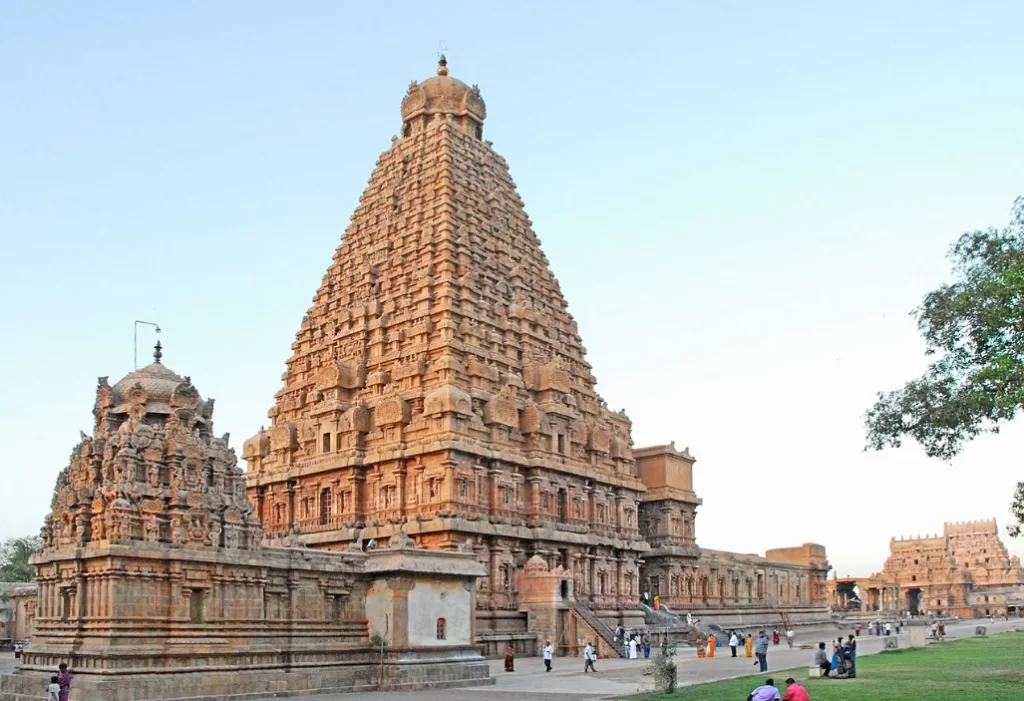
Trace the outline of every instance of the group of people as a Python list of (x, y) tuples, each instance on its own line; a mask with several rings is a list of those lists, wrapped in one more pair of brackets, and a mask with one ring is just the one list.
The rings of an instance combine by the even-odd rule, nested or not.
[(813, 663), (820, 668), (822, 676), (830, 678), (856, 678), (856, 657), (857, 643), (854, 635), (850, 634), (846, 641), (840, 636), (833, 645), (831, 656), (826, 652), (826, 642), (819, 642)]
[(58, 668), (58, 674), (50, 677), (50, 682), (47, 688), (47, 701), (68, 701), (70, 695), (71, 685), (71, 677), (66, 663), (61, 663)]
[[(767, 671), (767, 655), (769, 647), (773, 644), (778, 645), (782, 636), (776, 629), (770, 639), (764, 630), (760, 630), (756, 639), (750, 634), (732, 630), (727, 635), (728, 644), (733, 658), (738, 657), (739, 648), (742, 647), (747, 658), (756, 657), (754, 665), (759, 667), (761, 671)], [(701, 637), (697, 639), (698, 657), (715, 657), (715, 653), (718, 646), (718, 638), (712, 633), (705, 638)], [(793, 629), (785, 631), (785, 637), (790, 647), (793, 647), (794, 635)]]
[[(881, 636), (883, 635), (888, 636), (892, 635), (893, 625), (890, 621), (876, 621), (867, 625), (867, 631), (869, 635)], [(895, 626), (897, 635), (901, 632), (903, 623), (902, 619), (896, 619)], [(859, 636), (863, 628), (862, 624), (858, 623), (855, 628), (856, 635)]]
[(615, 642), (622, 645), (624, 656), (629, 659), (638, 659), (641, 650), (645, 659), (649, 659), (651, 650), (652, 640), (650, 633), (638, 631), (628, 631), (621, 625), (617, 625), (615, 632)]
[[(583, 654), (585, 661), (585, 665), (584, 672), (597, 672), (594, 664), (597, 658), (596, 650), (593, 644), (589, 642), (585, 646)], [(550, 640), (546, 640), (542, 650), (542, 655), (546, 672), (552, 671), (552, 665), (554, 654), (554, 648)], [(511, 642), (507, 647), (504, 662), (504, 672), (515, 672), (515, 657), (516, 651)], [(66, 697), (56, 701), (67, 701)], [(54, 701), (52, 698), (47, 701)]]

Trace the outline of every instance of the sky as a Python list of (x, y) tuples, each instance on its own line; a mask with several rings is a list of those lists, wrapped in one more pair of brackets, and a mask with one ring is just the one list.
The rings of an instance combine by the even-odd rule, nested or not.
[[(1005, 526), (1024, 442), (1021, 424), (975, 441), (951, 464), (926, 458), (918, 446), (865, 454), (863, 416), (878, 391), (897, 388), (925, 368), (924, 347), (910, 313), (928, 291), (951, 278), (947, 250), (963, 231), (1007, 224), (1013, 199), (1024, 192), (1023, 3), (996, 3), (397, 2), (27, 3), (0, 0), (0, 360), (6, 383), (0, 395), (0, 538), (36, 533), (80, 430), (90, 431), (97, 376), (119, 378), (133, 369), (134, 320), (158, 322), (167, 366), (191, 377), (204, 397), (216, 397), (216, 431), (230, 433), (236, 451), (266, 420), (294, 336), (377, 159), (400, 129), (399, 104), (410, 80), (432, 76), (439, 48), (445, 47), (452, 75), (480, 87), (489, 109), (484, 135), (505, 158), (578, 325), (602, 394), (612, 409), (627, 408), (637, 446), (675, 442), (696, 455), (697, 537), (702, 546), (750, 553), (807, 542), (823, 543), (839, 575), (867, 575), (882, 567), (891, 536), (941, 532), (943, 522), (997, 518)], [(139, 362), (146, 365), (156, 335), (145, 325), (139, 328)], [(1024, 542), (1003, 537), (1012, 551), (1024, 556)]]

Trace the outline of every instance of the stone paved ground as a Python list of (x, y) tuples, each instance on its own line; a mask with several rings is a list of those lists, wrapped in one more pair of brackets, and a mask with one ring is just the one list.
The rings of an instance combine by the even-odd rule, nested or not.
[[(650, 677), (644, 675), (644, 660), (599, 659), (597, 674), (583, 674), (581, 658), (555, 658), (552, 673), (544, 673), (542, 660), (538, 658), (522, 658), (516, 661), (517, 672), (504, 673), (502, 660), (491, 660), (491, 671), (496, 680), (496, 685), (463, 689), (408, 692), (386, 692), (295, 697), (294, 701), (580, 701), (602, 698), (619, 697), (650, 689)], [(752, 661), (742, 656), (732, 660), (726, 647), (724, 656), (708, 659), (697, 659), (694, 649), (682, 649), (678, 655), (680, 685), (692, 685), (747, 675), (755, 672)], [(770, 669), (781, 670), (809, 665), (813, 657), (813, 650), (790, 649), (784, 644), (770, 648), (768, 658)], [(1018, 620), (991, 624), (986, 621), (965, 622), (947, 627), (947, 638), (972, 637), (976, 625), (986, 625), (992, 633), (1024, 627), (1024, 622)], [(858, 638), (858, 655), (877, 654), (881, 648), (881, 638), (863, 635)], [(0, 653), (0, 673), (13, 669), (13, 653)], [(811, 638), (797, 640), (797, 644), (815, 644), (828, 634)], [(905, 644), (905, 632), (901, 637), (901, 644)]]

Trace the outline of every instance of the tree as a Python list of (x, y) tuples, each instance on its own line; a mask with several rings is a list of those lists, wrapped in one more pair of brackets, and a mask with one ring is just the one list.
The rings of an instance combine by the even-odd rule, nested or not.
[[(1013, 206), (1010, 224), (1002, 230), (991, 229), (964, 233), (950, 251), (955, 281), (927, 294), (921, 306), (911, 312), (926, 343), (926, 355), (934, 358), (923, 375), (906, 383), (902, 389), (878, 394), (876, 403), (865, 415), (868, 449), (899, 447), (906, 436), (919, 442), (928, 456), (949, 460), (960, 452), (966, 443), (983, 433), (996, 433), (1024, 407), (1024, 197), (1018, 197)], [(1024, 521), (1024, 482), (1018, 483), (1011, 510), (1016, 522), (1010, 527), (1011, 535), (1019, 535)]]
[(29, 563), (29, 559), (34, 551), (41, 545), (41, 540), (37, 535), (19, 538), (11, 538), (5, 541), (0, 546), (0, 581), (7, 582), (27, 582), (35, 579), (35, 567)]

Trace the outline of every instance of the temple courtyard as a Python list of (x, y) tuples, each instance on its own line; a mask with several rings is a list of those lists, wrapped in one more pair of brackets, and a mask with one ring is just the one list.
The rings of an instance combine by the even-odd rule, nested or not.
[[(955, 688), (965, 690), (988, 680), (997, 683), (1016, 673), (1017, 684), (1024, 680), (1018, 662), (1024, 650), (1024, 629), (1019, 620), (1005, 621), (965, 621), (947, 626), (947, 643), (929, 645), (924, 651), (913, 651), (914, 664), (865, 664), (856, 680), (822, 680), (811, 689), (813, 698), (853, 700), (864, 698), (897, 700), (904, 697), (892, 695), (879, 696), (878, 678), (872, 670), (894, 676), (884, 687), (892, 690), (899, 684), (919, 684), (921, 671), (927, 666), (916, 661), (934, 659), (950, 678), (964, 681)], [(501, 660), (490, 661), (491, 674), (497, 681), (495, 686), (410, 692), (374, 692), (293, 697), (298, 701), (429, 701), (436, 698), (451, 701), (530, 701), (553, 698), (564, 701), (604, 698), (622, 698), (651, 691), (652, 678), (644, 674), (646, 665), (643, 660), (602, 659), (597, 662), (598, 673), (583, 675), (581, 659), (556, 657), (552, 673), (545, 673), (540, 657), (516, 659), (516, 673), (503, 673)], [(677, 653), (680, 690), (670, 698), (682, 701), (699, 698), (708, 700), (742, 698), (738, 693), (766, 675), (751, 675), (752, 661), (742, 656), (732, 659), (726, 646), (724, 656), (697, 660), (695, 649), (686, 647)], [(803, 683), (813, 651), (799, 647), (837, 636), (838, 631), (798, 636), (793, 650), (783, 644), (769, 649), (770, 675), (780, 684), (789, 674)], [(858, 659), (881, 652), (882, 638), (863, 634), (858, 639)], [(1014, 658), (1017, 669), (981, 673), (987, 659), (998, 665), (1004, 651)], [(0, 673), (13, 670), (14, 662), (10, 652), (0, 657)], [(991, 635), (986, 639), (972, 639), (977, 625), (985, 625)], [(1004, 697), (986, 692), (985, 700), (996, 701)], [(901, 646), (906, 646), (905, 632), (898, 636)], [(655, 701), (660, 695), (648, 694), (643, 699)], [(974, 698), (959, 690), (957, 698)], [(901, 654), (891, 658), (903, 659)], [(699, 685), (700, 689), (686, 690)]]

